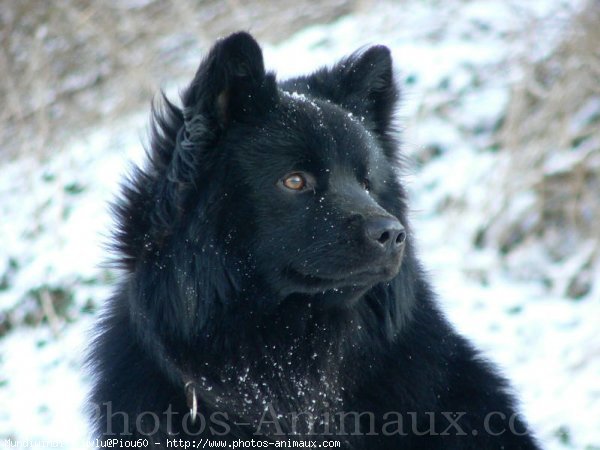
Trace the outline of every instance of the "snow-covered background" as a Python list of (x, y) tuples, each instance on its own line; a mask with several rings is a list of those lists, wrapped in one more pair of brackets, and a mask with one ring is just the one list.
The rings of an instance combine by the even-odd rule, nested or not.
[[(532, 206), (533, 191), (523, 188), (506, 195), (507, 153), (497, 137), (516, 85), (526, 76), (522, 61), (542, 60), (557, 47), (583, 1), (428, 1), (408, 0), (401, 2), (371, 2), (328, 24), (309, 26), (277, 43), (264, 46), (266, 65), (275, 70), (280, 78), (310, 71), (368, 44), (387, 44), (392, 50), (405, 98), (399, 115), (407, 163), (401, 174), (410, 190), (413, 221), (420, 252), (450, 320), (500, 366), (519, 392), (525, 414), (547, 449), (600, 450), (600, 289), (597, 282), (575, 298), (562, 288), (577, 262), (598, 248), (598, 241), (588, 241), (561, 260), (544, 253), (544, 241), (530, 243), (507, 255), (491, 244), (481, 245), (476, 236), (495, 218), (507, 214), (513, 222)], [(81, 407), (86, 395), (86, 377), (82, 367), (82, 354), (94, 316), (118, 274), (103, 266), (111, 221), (107, 204), (117, 191), (119, 179), (132, 161), (142, 161), (149, 109), (145, 108), (103, 122), (59, 147), (51, 148), (46, 159), (30, 153), (0, 164), (0, 447), (4, 439), (58, 441), (73, 449), (85, 448), (87, 428)], [(192, 69), (164, 87), (173, 94), (192, 76)], [(190, 67), (197, 64), (206, 47), (184, 53)], [(600, 99), (589, 107), (600, 116)], [(550, 273), (550, 281), (538, 274)]]

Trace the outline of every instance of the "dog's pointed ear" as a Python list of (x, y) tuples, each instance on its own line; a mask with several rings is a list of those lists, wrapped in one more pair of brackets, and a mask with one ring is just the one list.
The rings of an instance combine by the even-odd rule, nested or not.
[(275, 93), (274, 77), (266, 74), (264, 66), (262, 51), (258, 44), (251, 35), (245, 32), (237, 32), (217, 42), (200, 65), (192, 82), (182, 96), (185, 121), (189, 122), (196, 117), (201, 117), (221, 129), (225, 128), (234, 120), (257, 109), (263, 109), (267, 106), (264, 98), (257, 98), (265, 95), (265, 84), (271, 85), (271, 95)]
[(368, 120), (375, 132), (385, 133), (390, 125), (394, 109), (399, 98), (399, 93), (395, 81), (391, 53), (388, 47), (379, 45), (354, 53), (331, 68), (324, 68), (306, 77), (300, 77), (284, 82), (282, 87), (287, 90), (297, 91), (314, 97), (323, 98), (339, 105), (355, 114)]

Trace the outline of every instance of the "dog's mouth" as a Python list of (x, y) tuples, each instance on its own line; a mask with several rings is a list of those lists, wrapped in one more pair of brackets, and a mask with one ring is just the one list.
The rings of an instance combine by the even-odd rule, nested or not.
[(307, 273), (301, 270), (290, 267), (284, 272), (288, 282), (284, 291), (284, 296), (291, 294), (307, 294), (314, 297), (314, 307), (325, 309), (340, 307), (347, 308), (357, 303), (360, 298), (378, 283), (390, 280), (399, 272), (400, 262), (395, 266), (387, 266), (375, 269), (371, 268), (343, 273), (328, 274), (316, 273)]
[(293, 284), (300, 290), (306, 293), (312, 293), (323, 292), (328, 290), (345, 289), (350, 289), (354, 290), (359, 289), (368, 288), (380, 282), (387, 281), (394, 277), (398, 273), (400, 266), (400, 261), (397, 264), (378, 268), (371, 268), (338, 273), (324, 273), (316, 271), (311, 273), (307, 271), (293, 267), (289, 267), (284, 273)]

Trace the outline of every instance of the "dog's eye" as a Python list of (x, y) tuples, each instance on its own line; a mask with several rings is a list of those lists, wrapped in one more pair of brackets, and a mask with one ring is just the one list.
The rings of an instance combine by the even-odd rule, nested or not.
[(367, 191), (370, 191), (371, 189), (371, 185), (369, 180), (367, 179), (363, 179), (361, 183), (362, 187)]
[(305, 189), (307, 185), (307, 180), (302, 174), (298, 173), (293, 173), (286, 176), (282, 179), (282, 184), (287, 188), (291, 190), (299, 191)]

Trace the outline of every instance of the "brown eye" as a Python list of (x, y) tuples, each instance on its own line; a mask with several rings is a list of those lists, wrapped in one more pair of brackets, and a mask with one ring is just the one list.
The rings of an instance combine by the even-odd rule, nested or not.
[(371, 189), (370, 181), (368, 179), (364, 179), (361, 183), (361, 184), (366, 191), (370, 191)]
[(294, 173), (286, 176), (282, 181), (283, 185), (290, 190), (294, 190), (299, 191), (305, 188), (307, 183), (305, 177), (298, 173)]

